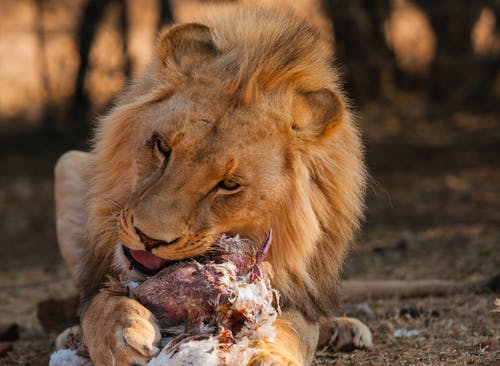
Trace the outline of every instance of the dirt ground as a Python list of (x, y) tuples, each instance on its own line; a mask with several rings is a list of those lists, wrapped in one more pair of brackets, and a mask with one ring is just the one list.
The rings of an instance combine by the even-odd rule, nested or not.
[[(389, 113), (381, 106), (364, 108), (361, 123), (366, 135), (367, 153), (371, 176), (366, 221), (345, 266), (344, 277), (350, 279), (473, 279), (500, 273), (500, 119), (498, 114), (451, 114), (445, 118), (424, 118), (418, 114), (419, 106)], [(0, 292), (0, 323), (16, 321), (21, 326), (21, 337), (7, 357), (0, 360), (0, 365), (47, 365), (55, 334), (44, 334), (36, 317), (36, 304), (43, 299), (65, 297), (75, 292), (57, 251), (55, 239), (51, 172), (56, 156), (60, 153), (59, 148), (38, 143), (30, 147), (2, 147), (0, 170)], [(374, 335), (375, 352), (357, 351), (349, 353), (318, 353), (314, 365), (500, 365), (500, 314), (491, 313), (497, 294), (485, 293), (411, 299), (344, 300), (338, 313), (356, 316), (367, 323)]]

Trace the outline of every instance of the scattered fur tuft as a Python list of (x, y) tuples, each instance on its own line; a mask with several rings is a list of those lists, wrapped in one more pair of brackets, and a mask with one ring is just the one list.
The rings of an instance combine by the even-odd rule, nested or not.
[(91, 366), (92, 362), (88, 359), (78, 356), (74, 350), (65, 349), (61, 349), (53, 353), (50, 357), (49, 366)]

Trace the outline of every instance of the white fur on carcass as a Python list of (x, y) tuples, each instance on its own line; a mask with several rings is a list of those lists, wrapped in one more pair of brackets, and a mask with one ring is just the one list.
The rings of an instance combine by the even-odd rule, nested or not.
[(66, 349), (62, 349), (52, 353), (49, 362), (49, 366), (93, 366), (92, 362), (88, 359), (77, 355), (75, 350)]
[(232, 286), (233, 299), (232, 304), (233, 309), (244, 311), (248, 319), (240, 331), (234, 336), (236, 342), (229, 349), (221, 348), (216, 335), (207, 339), (190, 341), (181, 344), (175, 353), (168, 353), (168, 345), (161, 351), (159, 355), (149, 362), (147, 366), (195, 366), (236, 365), (247, 364), (255, 351), (251, 347), (251, 340), (273, 341), (276, 335), (276, 329), (274, 325), (278, 312), (272, 304), (275, 299), (278, 304), (277, 292), (271, 288), (268, 278), (255, 278), (253, 282), (248, 282), (247, 278), (238, 278), (232, 284), (231, 277), (235, 275), (236, 269), (233, 263), (225, 263), (220, 265), (224, 273), (220, 281)]
[[(174, 352), (169, 352), (168, 342), (160, 353), (148, 363), (148, 366), (189, 366), (246, 365), (255, 351), (251, 345), (251, 340), (273, 341), (276, 335), (276, 329), (274, 324), (279, 312), (272, 303), (279, 304), (277, 291), (272, 289), (268, 278), (256, 278), (250, 283), (247, 277), (237, 277), (234, 282), (236, 267), (231, 263), (224, 263), (220, 265), (223, 273), (220, 280), (230, 287), (233, 294), (232, 299), (232, 308), (246, 312), (247, 320), (240, 331), (234, 335), (235, 343), (228, 349), (221, 346), (215, 334), (206, 339), (181, 342)], [(52, 354), (49, 366), (89, 366), (93, 364), (87, 359), (77, 356), (75, 352), (70, 350), (61, 350)], [(184, 331), (178, 327), (164, 329), (171, 334), (178, 334)], [(169, 339), (162, 339), (162, 346)], [(84, 359), (87, 363), (82, 363)]]

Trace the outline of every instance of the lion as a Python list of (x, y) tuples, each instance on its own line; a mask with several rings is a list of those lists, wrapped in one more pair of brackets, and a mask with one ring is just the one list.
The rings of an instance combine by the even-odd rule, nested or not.
[(249, 365), (309, 365), (319, 344), (331, 343), (337, 348), (347, 343), (371, 349), (371, 333), (365, 325), (352, 318), (331, 318), (338, 299), (339, 275), (344, 257), (362, 216), (366, 175), (360, 136), (339, 83), (339, 76), (332, 64), (332, 45), (321, 31), (292, 11), (281, 7), (222, 3), (214, 12), (204, 11), (196, 21), (170, 26), (161, 33), (153, 59), (146, 72), (135, 79), (97, 126), (91, 152), (69, 152), (60, 159), (56, 167), (56, 201), (58, 238), (64, 260), (81, 293), (83, 338), (95, 365), (143, 365), (159, 351), (160, 332), (152, 314), (135, 300), (100, 291), (108, 276), (141, 281), (170, 263), (203, 254), (220, 234), (240, 235), (258, 243), (272, 227), (274, 238), (268, 258), (274, 273), (272, 285), (280, 291), (282, 314), (276, 322), (277, 334), (274, 342), (256, 341), (257, 351)]

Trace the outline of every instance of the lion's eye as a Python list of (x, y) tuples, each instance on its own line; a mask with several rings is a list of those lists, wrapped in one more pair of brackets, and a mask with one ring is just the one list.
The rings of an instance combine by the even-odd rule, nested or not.
[(164, 155), (167, 160), (169, 159), (171, 154), (171, 150), (167, 143), (162, 139), (158, 139), (156, 143), (156, 147), (159, 152)]
[(241, 187), (241, 186), (236, 180), (232, 179), (224, 179), (218, 183), (218, 187), (221, 189), (229, 191), (234, 191)]
[(147, 145), (153, 149), (156, 149), (160, 154), (164, 155), (164, 156), (167, 162), (168, 161), (170, 157), (171, 153), (171, 149), (166, 139), (157, 132), (154, 132), (151, 137), (151, 138), (147, 140)]

